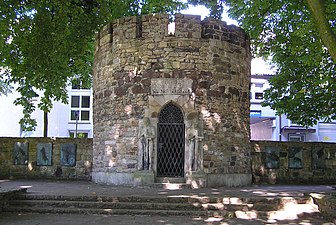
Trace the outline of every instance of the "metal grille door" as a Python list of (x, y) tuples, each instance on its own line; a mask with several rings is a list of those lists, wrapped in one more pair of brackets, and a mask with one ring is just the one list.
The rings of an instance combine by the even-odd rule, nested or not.
[(158, 132), (158, 141), (157, 164), (157, 176), (162, 177), (184, 177), (184, 169), (185, 133), (185, 127), (184, 123), (183, 114), (179, 108), (173, 104), (169, 104), (163, 108), (159, 115)]

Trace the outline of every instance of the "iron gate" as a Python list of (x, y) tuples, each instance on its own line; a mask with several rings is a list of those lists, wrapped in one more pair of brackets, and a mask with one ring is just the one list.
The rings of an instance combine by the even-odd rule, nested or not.
[(158, 131), (158, 135), (157, 142), (158, 140), (157, 163), (157, 177), (184, 177), (184, 166), (185, 138), (185, 127), (184, 123), (183, 114), (181, 110), (177, 106), (172, 104), (167, 104), (161, 111), (159, 115)]

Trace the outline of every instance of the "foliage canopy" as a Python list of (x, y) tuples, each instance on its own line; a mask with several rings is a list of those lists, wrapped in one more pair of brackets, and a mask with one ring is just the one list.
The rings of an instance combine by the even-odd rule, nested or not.
[[(31, 100), (38, 96), (38, 90), (43, 93), (38, 107), (48, 113), (52, 107), (52, 100), (67, 102), (67, 94), (66, 87), (73, 81), (90, 82), (91, 78), (93, 58), (93, 38), (102, 25), (114, 18), (151, 13), (174, 13), (187, 6), (180, 0), (56, 0), (2, 0), (0, 4), (0, 68), (8, 68), (5, 73), (0, 73), (0, 90), (3, 94), (8, 91), (7, 85), (14, 83), (18, 86), (17, 91), (22, 95), (14, 103), (23, 106), (24, 117), (20, 122), (24, 129), (32, 130), (37, 123), (30, 116), (36, 107)], [(336, 118), (336, 92), (335, 65), (336, 39), (335, 34), (336, 16), (336, 2), (332, 0), (279, 0), (273, 1), (251, 0), (188, 0), (188, 4), (201, 4), (210, 9), (210, 16), (220, 19), (226, 4), (230, 16), (238, 21), (249, 34), (251, 39), (253, 53), (257, 56), (270, 57), (277, 68), (277, 73), (271, 81), (272, 88), (266, 92), (264, 104), (286, 115), (295, 122), (305, 125), (311, 125), (322, 119), (330, 120)]]
[[(280, 114), (286, 114), (288, 118), (297, 123), (304, 125), (312, 125), (321, 120), (329, 121), (336, 118), (336, 75), (335, 71), (336, 53), (336, 2), (332, 0), (279, 0), (273, 1), (251, 0), (188, 0), (192, 4), (202, 4), (211, 9), (210, 16), (219, 17), (226, 4), (230, 16), (238, 21), (242, 27), (250, 34), (252, 49), (255, 56), (261, 56), (265, 58), (271, 57), (277, 69), (276, 75), (270, 81), (272, 88), (266, 92), (264, 105), (276, 110)], [(214, 7), (221, 10), (212, 10)]]
[[(163, 13), (173, 13), (185, 7), (183, 3), (177, 0), (102, 0), (2, 0), (0, 4), (0, 68), (7, 68), (6, 73), (0, 76), (0, 84), (5, 94), (6, 84), (14, 83), (18, 86), (17, 90), (21, 95), (14, 104), (23, 106), (24, 117), (19, 121), (24, 130), (33, 130), (37, 122), (31, 118), (31, 114), (37, 107), (48, 113), (52, 109), (52, 100), (67, 102), (67, 94), (66, 87), (74, 80), (80, 80), (87, 83), (91, 79), (93, 58), (93, 39), (97, 30), (108, 21), (112, 19), (127, 16), (158, 12)], [(33, 105), (32, 99), (40, 96), (41, 100), (38, 106)], [(37, 95), (42, 92), (42, 96)]]

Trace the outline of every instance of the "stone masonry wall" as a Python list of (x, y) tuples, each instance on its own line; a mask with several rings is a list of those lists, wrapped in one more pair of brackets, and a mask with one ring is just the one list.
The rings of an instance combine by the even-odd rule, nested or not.
[(286, 183), (301, 184), (336, 184), (336, 143), (306, 142), (283, 142), (261, 141), (251, 141), (252, 153), (252, 167), (254, 183), (277, 183), (282, 184)]
[[(6, 138), (0, 138), (0, 178), (4, 179), (27, 178), (70, 179), (91, 180), (92, 148), (92, 139), (45, 138)], [(48, 160), (48, 164), (39, 164), (43, 158), (38, 159), (39, 155), (38, 152), (38, 144), (48, 144), (51, 148), (51, 152), (44, 152), (46, 153), (43, 157)], [(61, 146), (68, 144), (75, 146), (75, 151), (69, 153), (74, 153), (75, 157), (70, 157), (67, 151), (71, 151), (64, 147), (64, 152), (61, 153)], [(15, 148), (16, 143), (24, 143), (28, 148), (26, 149), (22, 147), (17, 150)], [(70, 164), (69, 166), (65, 160), (69, 159)], [(63, 157), (63, 162), (61, 162), (61, 157)], [(70, 159), (74, 159), (76, 161), (71, 161)]]
[[(169, 15), (156, 14), (139, 17), (129, 17), (115, 20), (104, 27), (98, 35), (96, 41), (94, 72), (94, 130), (93, 153), (93, 179), (97, 182), (119, 184), (126, 183), (133, 184), (138, 166), (138, 139), (139, 125), (144, 117), (149, 117), (152, 124), (156, 127), (158, 115), (163, 106), (172, 101), (183, 110), (186, 124), (196, 118), (203, 128), (203, 141), (201, 147), (203, 154), (202, 170), (205, 174), (208, 184), (215, 186), (220, 185), (239, 185), (251, 183), (249, 132), (249, 98), (250, 64), (251, 58), (248, 38), (243, 30), (233, 25), (228, 25), (224, 22), (207, 18), (201, 22), (201, 16), (176, 14), (175, 19), (175, 34), (168, 34)], [(179, 95), (178, 93), (156, 94), (151, 93), (152, 85), (155, 79), (174, 79), (179, 83), (190, 79), (192, 84), (189, 91), (189, 95)], [(153, 158), (155, 162), (155, 145)]]
[[(0, 138), (0, 179), (17, 178), (35, 178), (68, 179), (84, 179), (89, 180), (91, 176), (92, 148), (92, 139), (75, 139), (59, 138), (55, 139), (47, 138)], [(262, 141), (250, 141), (252, 151), (251, 155), (253, 178), (254, 183), (285, 184), (283, 183), (300, 184), (336, 184), (336, 143), (284, 142)], [(75, 143), (77, 147), (76, 161), (75, 166), (61, 166), (60, 157), (61, 159), (60, 148), (60, 144)], [(37, 166), (37, 145), (40, 143), (52, 143), (52, 162), (51, 166)], [(14, 156), (13, 154), (14, 144), (18, 142), (21, 143), (28, 143), (29, 149), (28, 161), (26, 165), (14, 165)], [(289, 168), (290, 160), (293, 148), (295, 153), (302, 160), (300, 165), (294, 164), (298, 168)], [(58, 166), (63, 170), (61, 174), (56, 173)], [(299, 154), (302, 149), (302, 155)]]

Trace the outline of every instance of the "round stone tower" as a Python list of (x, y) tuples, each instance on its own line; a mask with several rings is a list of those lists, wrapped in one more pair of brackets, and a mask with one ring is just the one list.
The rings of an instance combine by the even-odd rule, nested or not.
[(249, 91), (251, 58), (248, 37), (242, 29), (224, 22), (208, 18), (202, 21), (200, 16), (176, 14), (175, 19), (175, 34), (168, 33), (169, 15), (156, 14), (139, 17), (128, 17), (112, 21), (99, 32), (96, 40), (93, 89), (94, 93), (94, 132), (92, 180), (98, 183), (140, 185), (166, 180), (185, 182), (196, 188), (204, 186), (237, 186), (251, 184), (249, 109)]

